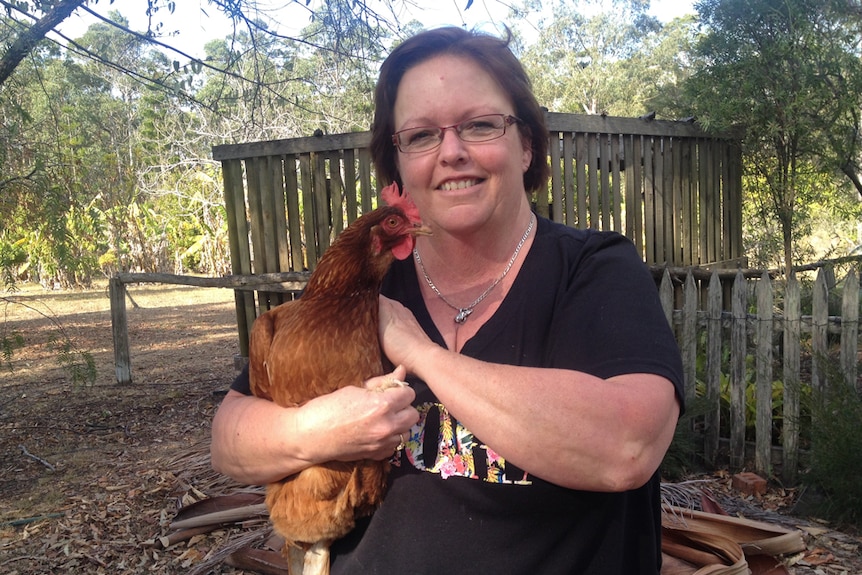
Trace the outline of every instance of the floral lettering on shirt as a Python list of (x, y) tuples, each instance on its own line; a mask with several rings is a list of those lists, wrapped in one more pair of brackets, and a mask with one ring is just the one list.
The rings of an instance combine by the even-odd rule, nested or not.
[[(454, 418), (441, 403), (424, 403), (416, 406), (420, 416), (418, 422), (410, 429), (403, 452), (393, 457), (392, 464), (399, 467), (404, 459), (416, 469), (440, 475), (444, 479), (455, 476), (479, 479), (490, 483), (528, 485), (532, 484), (527, 473), (514, 482), (506, 477), (506, 460), (488, 446), (478, 441), (473, 434)], [(435, 441), (435, 454), (433, 465), (425, 465), (426, 442)], [(476, 456), (482, 457), (485, 464), (482, 478), (477, 472)], [(435, 427), (439, 430), (436, 438), (426, 437), (426, 431)]]

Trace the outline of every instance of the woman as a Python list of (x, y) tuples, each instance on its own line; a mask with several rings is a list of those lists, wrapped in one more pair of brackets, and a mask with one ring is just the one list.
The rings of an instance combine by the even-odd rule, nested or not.
[(527, 193), (546, 185), (548, 136), (541, 109), (532, 94), (526, 74), (503, 40), (454, 27), (420, 33), (397, 47), (382, 65), (375, 97), (376, 111), (371, 148), (379, 178), (398, 181), (413, 199), (434, 235), (418, 238), (413, 258), (394, 264), (382, 288), (380, 334), (385, 353), (413, 387), (373, 393), (358, 388), (342, 390), (290, 410), (247, 396), (247, 381), (240, 377), (218, 412), (213, 425), (213, 466), (241, 480), (260, 484), (294, 473), (306, 466), (333, 459), (387, 458), (404, 437), (406, 448), (394, 457), (390, 488), (378, 512), (333, 546), (332, 573), (509, 573), (658, 574), (660, 567), (659, 465), (670, 442), (681, 406), (682, 375), (677, 347), (660, 308), (654, 283), (631, 243), (619, 234), (575, 230), (533, 215)]

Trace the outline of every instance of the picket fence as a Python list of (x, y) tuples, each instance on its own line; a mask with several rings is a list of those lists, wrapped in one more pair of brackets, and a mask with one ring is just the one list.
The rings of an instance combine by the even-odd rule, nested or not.
[[(841, 316), (829, 315), (830, 289), (829, 273), (820, 267), (813, 286), (811, 315), (802, 315), (800, 282), (794, 274), (782, 281), (780, 297), (776, 297), (776, 283), (766, 271), (757, 279), (748, 279), (739, 270), (732, 281), (729, 297), (716, 270), (707, 277), (689, 272), (681, 286), (676, 286), (666, 270), (660, 283), (661, 300), (668, 320), (674, 328), (683, 358), (686, 397), (689, 401), (698, 396), (707, 398), (708, 410), (703, 420), (705, 460), (715, 465), (725, 462), (719, 456), (720, 445), (726, 442), (730, 469), (751, 468), (752, 462), (746, 455), (746, 415), (753, 407), (755, 432), (753, 468), (766, 477), (774, 475), (773, 444), (779, 443), (781, 475), (790, 485), (796, 482), (800, 453), (801, 392), (806, 385), (818, 391), (836, 383), (828, 378), (837, 371), (826, 366), (837, 355), (843, 381), (858, 388), (859, 282), (856, 270), (851, 270), (842, 283)], [(722, 391), (729, 407), (729, 437), (721, 437)], [(811, 359), (810, 381), (801, 377), (803, 356)], [(773, 438), (774, 418), (781, 418), (781, 438)], [(754, 385), (754, 406), (750, 405), (749, 385)], [(781, 381), (779, 397), (773, 394), (775, 381)], [(698, 371), (698, 357), (704, 360)], [(722, 380), (727, 382), (723, 391)]]

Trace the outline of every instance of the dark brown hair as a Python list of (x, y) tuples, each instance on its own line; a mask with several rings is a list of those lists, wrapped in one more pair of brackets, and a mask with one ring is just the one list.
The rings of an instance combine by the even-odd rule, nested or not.
[(514, 114), (522, 121), (517, 125), (523, 137), (531, 142), (532, 160), (524, 175), (524, 186), (527, 193), (545, 187), (550, 174), (548, 162), (548, 135), (544, 113), (532, 92), (530, 80), (521, 64), (508, 47), (511, 40), (511, 33), (507, 31), (507, 37), (502, 39), (483, 33), (455, 27), (443, 27), (420, 32), (397, 46), (383, 62), (375, 92), (375, 112), (370, 149), (378, 177), (383, 185), (395, 181), (401, 184), (396, 161), (397, 150), (391, 139), (394, 129), (394, 107), (399, 85), (405, 73), (413, 67), (436, 56), (449, 55), (467, 58), (477, 63), (495, 79), (514, 105)]

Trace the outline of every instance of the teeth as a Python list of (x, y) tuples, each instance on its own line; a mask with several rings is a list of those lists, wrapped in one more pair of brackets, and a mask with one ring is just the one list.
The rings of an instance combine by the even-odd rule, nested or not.
[(480, 180), (474, 179), (469, 180), (451, 181), (446, 182), (440, 186), (441, 190), (447, 191), (459, 189), (464, 189), (471, 186), (478, 184)]

